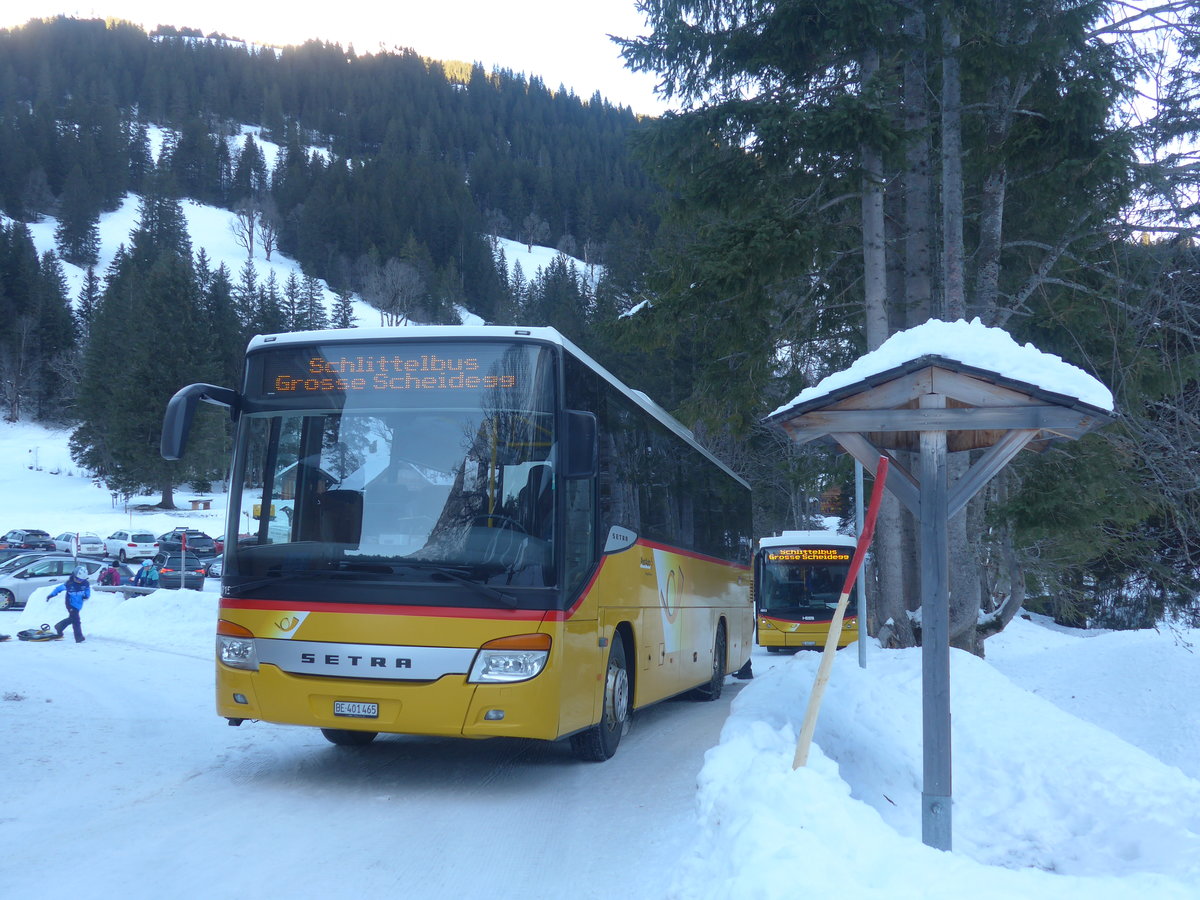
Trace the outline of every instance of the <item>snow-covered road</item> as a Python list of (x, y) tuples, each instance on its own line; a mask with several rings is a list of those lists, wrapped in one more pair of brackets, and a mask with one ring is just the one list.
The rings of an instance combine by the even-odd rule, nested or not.
[[(603, 765), (577, 762), (566, 744), (501, 740), (473, 742), (385, 735), (361, 750), (333, 747), (315, 730), (250, 723), (231, 729), (213, 713), (211, 642), (173, 639), (157, 647), (147, 636), (95, 626), (86, 643), (0, 644), (0, 733), (7, 735), (0, 820), (0, 897), (210, 897), (216, 895), (326, 896), (507, 897), (542, 895), (548, 886), (570, 885), (576, 898), (609, 896), (615, 891), (638, 897), (664, 896), (698, 828), (695, 811), (696, 781), (705, 750), (715, 745), (739, 683), (732, 681), (717, 703), (670, 701), (639, 714), (615, 757)], [(0, 614), (0, 631), (15, 633), (30, 616)], [(193, 592), (162, 592), (179, 604), (209, 599)], [(101, 600), (93, 600), (92, 621), (103, 620)]]

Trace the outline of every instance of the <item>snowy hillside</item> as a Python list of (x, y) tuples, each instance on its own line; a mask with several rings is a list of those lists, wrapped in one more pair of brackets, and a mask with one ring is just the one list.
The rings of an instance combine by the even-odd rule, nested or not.
[[(212, 270), (224, 264), (235, 282), (248, 259), (247, 252), (234, 235), (235, 216), (231, 211), (184, 199), (182, 207), (194, 253), (204, 249)], [(128, 246), (131, 232), (137, 229), (140, 197), (128, 193), (118, 210), (101, 214), (99, 223), (100, 249), (95, 271), (103, 276), (121, 244)], [(500, 238), (495, 241), (497, 253), (503, 249), (506, 263), (505, 279), (510, 277), (518, 261), (526, 283), (531, 282), (559, 254), (556, 249)], [(276, 250), (267, 261), (261, 248), (256, 246), (252, 260), (262, 284), (272, 271), (281, 289), (291, 275), (304, 278), (299, 263)], [(259, 128), (243, 126), (241, 134), (227, 139), (231, 154), (236, 157), (245, 135), (250, 135), (263, 154), (268, 172), (272, 170), (281, 147), (262, 138)], [(28, 227), (39, 255), (55, 249), (56, 219), (48, 217)], [(68, 298), (74, 302), (84, 284), (85, 270), (60, 260), (68, 288)], [(356, 323), (363, 326), (382, 325), (379, 311), (355, 296), (353, 303)], [(594, 289), (603, 269), (568, 256), (590, 288)], [(152, 126), (149, 131), (152, 154), (156, 159), (163, 145), (164, 131)], [(336, 295), (322, 281), (327, 315), (332, 313)], [(482, 324), (481, 320), (461, 308), (459, 312), (464, 324)], [(324, 152), (319, 148), (310, 148), (310, 152)]]
[[(387, 737), (358, 752), (328, 746), (311, 730), (252, 723), (228, 729), (211, 708), (215, 584), (202, 592), (161, 592), (131, 601), (95, 596), (82, 613), (87, 644), (0, 643), (0, 736), (6, 745), (4, 814), (0, 819), (0, 897), (197, 898), (254, 891), (264, 883), (289, 896), (573, 896), (732, 900), (795, 897), (1079, 900), (1200, 898), (1200, 655), (1200, 632), (1079, 633), (1020, 618), (988, 644), (988, 660), (953, 653), (954, 852), (942, 854), (920, 843), (920, 652), (869, 650), (868, 668), (858, 669), (856, 653), (838, 654), (807, 769), (790, 770), (794, 744), (818, 662), (815, 653), (782, 658), (756, 649), (754, 682), (727, 681), (725, 698), (715, 704), (666, 703), (640, 714), (614, 760), (598, 765), (578, 764), (558, 745)], [(157, 532), (181, 523), (217, 534), (224, 529), (221, 494), (207, 513), (144, 513), (119, 507), (69, 462), (63, 432), (0, 423), (2, 526), (109, 532), (130, 523)], [(62, 607), (36, 596), (26, 611), (0, 612), (3, 634), (57, 619)]]

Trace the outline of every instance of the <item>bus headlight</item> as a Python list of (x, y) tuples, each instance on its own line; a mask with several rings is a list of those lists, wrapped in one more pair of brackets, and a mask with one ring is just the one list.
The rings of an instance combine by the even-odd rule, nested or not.
[(546, 667), (551, 643), (550, 635), (539, 633), (501, 638), (484, 643), (475, 659), (468, 677), (469, 683), (509, 683), (525, 681), (535, 677)]
[(219, 662), (231, 667), (253, 671), (258, 671), (259, 667), (257, 657), (255, 641), (251, 632), (242, 626), (222, 620), (218, 621), (216, 649), (217, 658)]

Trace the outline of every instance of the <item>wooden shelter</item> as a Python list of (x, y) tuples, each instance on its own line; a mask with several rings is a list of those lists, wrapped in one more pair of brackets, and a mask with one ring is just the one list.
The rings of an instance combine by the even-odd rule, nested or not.
[[(922, 665), (924, 770), (922, 828), (924, 843), (939, 849), (951, 850), (951, 763), (949, 679), (949, 582), (947, 523), (984, 485), (1023, 449), (1042, 450), (1055, 441), (1076, 439), (1113, 420), (1115, 413), (1073, 397), (941, 355), (927, 354), (812, 397), (805, 395), (768, 416), (766, 421), (781, 426), (797, 444), (820, 439), (832, 440), (874, 474), (882, 453), (889, 456), (887, 487), (919, 521), (922, 616)], [(947, 453), (960, 451), (982, 451), (953, 485), (947, 481)], [(906, 465), (909, 453), (915, 454), (916, 468)]]

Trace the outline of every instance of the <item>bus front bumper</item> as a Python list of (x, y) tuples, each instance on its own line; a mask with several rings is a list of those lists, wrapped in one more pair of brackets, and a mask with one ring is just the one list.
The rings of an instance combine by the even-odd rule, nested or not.
[[(254, 719), (280, 724), (404, 734), (480, 738), (503, 736), (550, 740), (558, 737), (558, 699), (553, 680), (545, 671), (529, 681), (507, 684), (471, 684), (461, 675), (447, 675), (433, 682), (412, 682), (313, 677), (288, 674), (273, 665), (262, 665), (257, 672), (241, 670), (217, 663), (217, 713), (229, 719)], [(339, 714), (336, 710), (352, 710), (354, 715)]]

